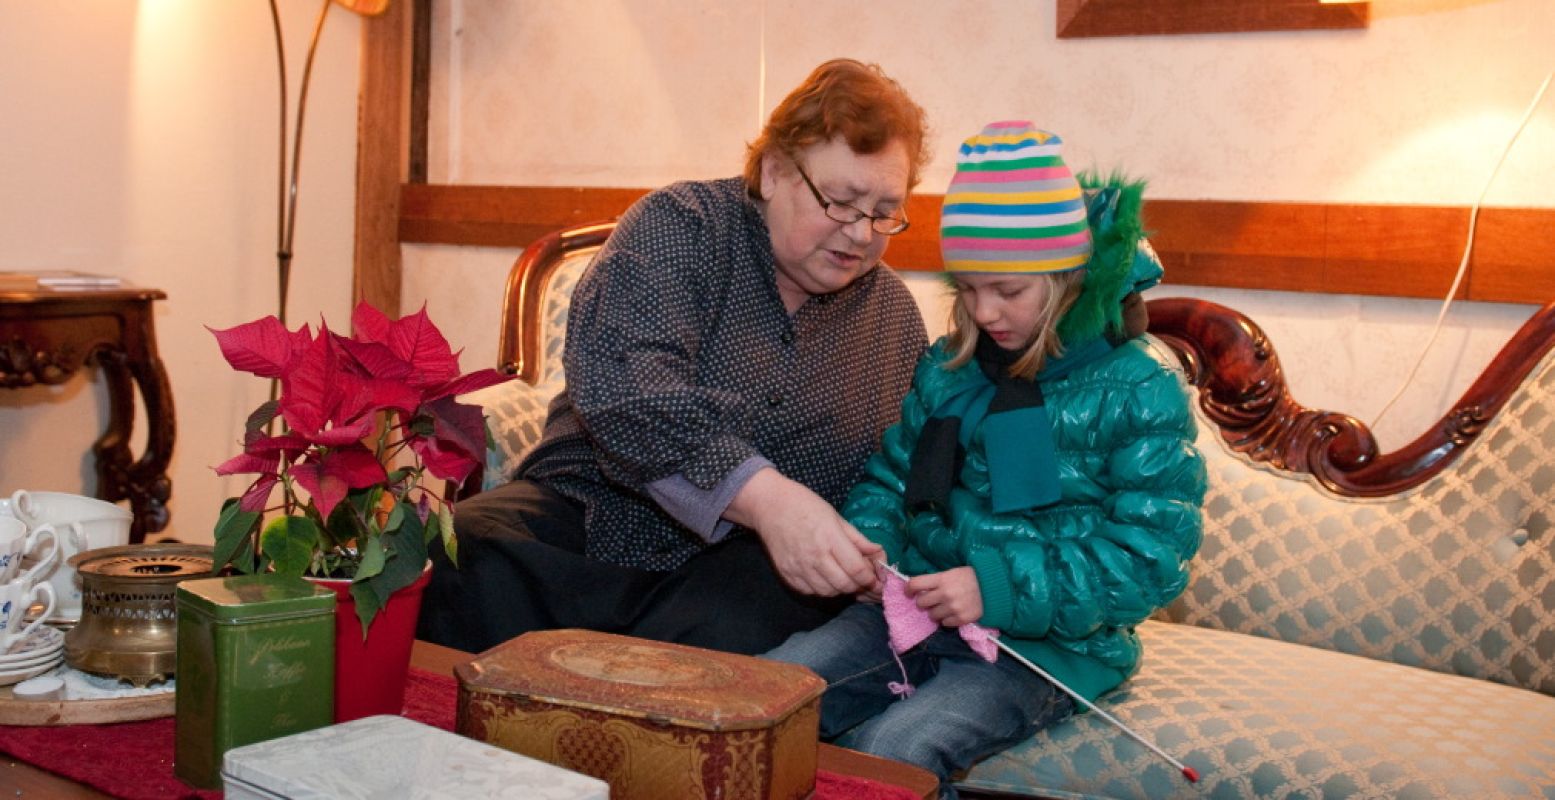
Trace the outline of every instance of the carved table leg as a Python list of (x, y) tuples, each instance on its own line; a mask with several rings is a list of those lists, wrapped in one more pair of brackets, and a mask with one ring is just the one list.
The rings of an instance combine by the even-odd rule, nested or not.
[[(166, 529), (171, 485), (167, 474), (175, 433), (172, 397), (168, 377), (156, 349), (151, 303), (166, 296), (159, 290), (126, 288), (121, 290), (55, 292), (48, 290), (0, 294), (0, 379), (0, 387), (63, 383), (88, 359), (101, 367), (110, 402), (107, 428), (93, 445), (99, 498), (113, 503), (128, 498), (134, 517), (130, 541), (141, 544), (148, 534)], [(145, 452), (137, 459), (131, 454), (130, 441), (134, 423), (136, 386), (139, 390), (148, 420)]]
[(132, 362), (132, 371), (139, 387), (148, 418), (146, 449), (137, 463), (131, 468), (130, 495), (137, 523), (146, 529), (139, 535), (164, 530), (170, 518), (166, 505), (171, 496), (171, 482), (167, 474), (175, 437), (175, 420), (171, 388), (163, 363), (156, 354), (153, 339), (148, 338), (149, 351), (144, 359)]
[[(129, 439), (133, 428), (134, 406), (133, 387), (123, 351), (99, 349), (91, 357), (100, 367), (109, 400), (108, 424), (92, 447), (97, 477), (97, 496), (103, 500), (114, 503), (129, 496), (126, 478), (132, 457), (129, 446)], [(138, 514), (130, 535), (132, 542), (139, 541), (141, 523)]]
[[(171, 492), (171, 482), (167, 475), (175, 432), (171, 390), (164, 366), (157, 354), (149, 315), (127, 315), (124, 351), (101, 350), (96, 354), (109, 390), (110, 414), (107, 429), (94, 445), (99, 498), (112, 502), (128, 498), (135, 516), (131, 532), (131, 543), (142, 543), (147, 535), (165, 529), (169, 519), (167, 505)], [(138, 460), (132, 460), (128, 439), (133, 428), (135, 386), (139, 387), (148, 420), (145, 451)]]

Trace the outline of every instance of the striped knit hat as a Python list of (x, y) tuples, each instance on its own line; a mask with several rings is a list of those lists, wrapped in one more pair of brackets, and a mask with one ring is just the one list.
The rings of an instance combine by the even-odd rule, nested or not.
[(1058, 135), (1036, 129), (1029, 121), (994, 122), (961, 145), (955, 175), (944, 197), (941, 222), (941, 244), (945, 269), (949, 272), (1015, 273), (1060, 272), (1086, 266), (1093, 248), (1082, 189), (1060, 155), (1062, 141)]

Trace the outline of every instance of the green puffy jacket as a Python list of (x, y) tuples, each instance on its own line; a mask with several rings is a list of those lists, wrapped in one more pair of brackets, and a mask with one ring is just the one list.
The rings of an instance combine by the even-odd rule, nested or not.
[[(965, 390), (967, 382), (989, 383), (975, 360), (951, 371), (942, 366), (950, 357), (941, 339), (921, 359), (899, 423), (890, 428), (845, 505), (844, 515), (867, 537), (885, 547), (887, 558), (910, 576), (970, 565), (977, 573), (984, 609), (980, 624), (1000, 629), (1003, 641), (1090, 700), (1115, 687), (1136, 670), (1142, 651), (1133, 627), (1179, 594), (1188, 583), (1187, 565), (1201, 542), (1205, 468), (1194, 443), (1196, 428), (1181, 377), (1151, 356), (1143, 339), (1133, 339), (1041, 386), (1057, 452), (1061, 499), (1052, 505), (1003, 515), (992, 513), (982, 426), (975, 428), (946, 508), (914, 513), (904, 507), (903, 496), (913, 450), (925, 422), (945, 399)], [(1128, 278), (1106, 288), (1112, 294), (1154, 284), (1160, 268), (1147, 248), (1136, 254), (1131, 243), (1120, 269)]]

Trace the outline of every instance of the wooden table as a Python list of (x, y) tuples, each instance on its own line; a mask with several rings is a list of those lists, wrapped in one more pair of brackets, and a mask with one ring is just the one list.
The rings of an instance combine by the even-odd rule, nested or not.
[[(151, 303), (167, 297), (161, 290), (126, 287), (100, 290), (33, 290), (0, 292), (0, 389), (64, 383), (86, 364), (98, 364), (106, 381), (110, 403), (108, 427), (93, 445), (97, 477), (97, 497), (110, 502), (129, 498), (134, 516), (130, 542), (141, 543), (147, 534), (163, 530), (167, 524), (171, 484), (167, 474), (175, 433), (172, 395), (166, 371), (157, 351)], [(135, 413), (134, 390), (137, 386), (148, 418), (145, 451), (136, 459), (129, 449)]]
[[(833, 773), (864, 778), (882, 783), (904, 787), (928, 800), (938, 797), (938, 781), (932, 773), (909, 765), (822, 743), (819, 747), (818, 767)], [(109, 796), (0, 754), (0, 798), (79, 800), (110, 800)], [(473, 656), (467, 653), (420, 641), (413, 648), (412, 666), (441, 675), (451, 675), (455, 665), (469, 661)]]

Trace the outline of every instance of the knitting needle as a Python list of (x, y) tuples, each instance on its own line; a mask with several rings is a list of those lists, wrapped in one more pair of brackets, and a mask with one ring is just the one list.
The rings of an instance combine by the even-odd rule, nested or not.
[[(990, 636), (990, 640), (1002, 651), (1050, 682), (1077, 702), (1098, 715), (1177, 768), (1190, 783), (1198, 783), (1199, 775), (1196, 770), (1184, 764), (1104, 710), (1099, 707), (1057, 679), (1041, 667), (1027, 659), (1004, 643), (996, 636)], [(909, 576), (882, 560), (877, 563), (901, 579), (908, 580)]]

